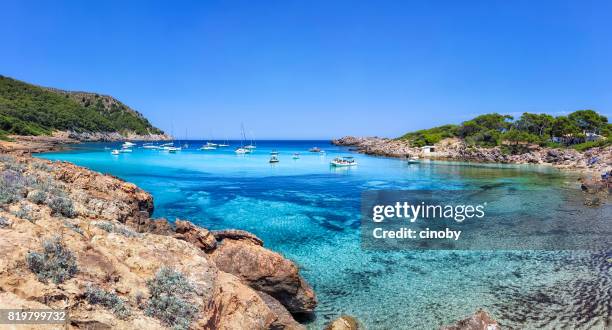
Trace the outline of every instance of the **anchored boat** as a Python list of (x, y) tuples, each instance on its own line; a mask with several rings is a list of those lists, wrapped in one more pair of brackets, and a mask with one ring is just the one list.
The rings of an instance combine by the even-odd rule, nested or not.
[(332, 160), (330, 164), (331, 165), (337, 167), (348, 167), (357, 165), (357, 163), (352, 156), (347, 156), (343, 157), (337, 157)]

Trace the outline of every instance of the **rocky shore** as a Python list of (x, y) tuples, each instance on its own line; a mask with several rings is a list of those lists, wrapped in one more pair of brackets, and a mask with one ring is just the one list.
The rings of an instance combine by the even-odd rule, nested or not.
[[(375, 137), (367, 137), (363, 138), (348, 136), (331, 141), (334, 145), (347, 146), (354, 150), (365, 154), (392, 157), (403, 158), (416, 156), (421, 158), (432, 159), (489, 163), (518, 164), (546, 164), (562, 169), (575, 170), (587, 174), (598, 175), (610, 170), (612, 166), (612, 147), (593, 148), (583, 152), (579, 152), (573, 149), (546, 148), (538, 146), (527, 146), (524, 152), (517, 154), (504, 153), (501, 147), (486, 148), (469, 146), (461, 140), (454, 138), (445, 139), (435, 145), (433, 153), (427, 153), (421, 148), (411, 146), (408, 142), (400, 140)], [(596, 162), (589, 164), (596, 158)]]
[(4, 141), (0, 140), (0, 152), (6, 152), (28, 154), (62, 149), (64, 145), (70, 144), (74, 144), (82, 142), (109, 142), (132, 141), (167, 141), (172, 140), (172, 136), (165, 134), (155, 134), (141, 135), (130, 133), (123, 135), (117, 132), (104, 133), (100, 132), (93, 133), (93, 132), (80, 133), (74, 132), (63, 132), (59, 131), (50, 136), (21, 136), (15, 135), (9, 136), (10, 141)]

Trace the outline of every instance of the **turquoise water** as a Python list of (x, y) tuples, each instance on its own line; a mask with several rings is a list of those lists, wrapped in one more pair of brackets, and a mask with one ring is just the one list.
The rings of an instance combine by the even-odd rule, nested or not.
[[(360, 192), (372, 189), (472, 189), (498, 195), (516, 189), (533, 191), (529, 199), (519, 201), (526, 205), (521, 216), (545, 212), (554, 218), (555, 210), (538, 205), (553, 205), (568, 198), (577, 198), (575, 177), (565, 176), (550, 168), (527, 166), (476, 165), (442, 162), (411, 164), (401, 160), (353, 154), (360, 165), (353, 168), (332, 169), (328, 162), (336, 156), (349, 154), (348, 149), (332, 146), (326, 141), (261, 141), (253, 154), (242, 156), (235, 155), (233, 147), (211, 151), (199, 151), (202, 142), (190, 141), (190, 148), (173, 154), (161, 151), (134, 148), (134, 153), (113, 156), (104, 147), (116, 148), (119, 144), (87, 144), (75, 146), (75, 150), (39, 155), (48, 159), (69, 161), (98, 171), (115, 175), (140, 186), (155, 196), (155, 217), (187, 219), (211, 229), (236, 228), (251, 231), (263, 239), (266, 246), (280, 252), (297, 263), (317, 293), (319, 301), (315, 319), (309, 326), (315, 329), (341, 314), (354, 315), (370, 329), (433, 329), (461, 318), (483, 307), (504, 325), (511, 328), (604, 328), (603, 321), (611, 316), (612, 284), (610, 252), (559, 252), (365, 251), (360, 248), (359, 233)], [(267, 162), (273, 149), (279, 152), (280, 163), (272, 165)], [(327, 151), (324, 155), (307, 152), (314, 145)], [(300, 160), (291, 159), (293, 152), (301, 152)]]

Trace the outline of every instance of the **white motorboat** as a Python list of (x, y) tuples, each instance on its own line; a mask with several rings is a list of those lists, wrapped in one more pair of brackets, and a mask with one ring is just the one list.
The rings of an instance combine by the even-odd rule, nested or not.
[(298, 153), (294, 153), (292, 156), (293, 159), (298, 159), (300, 158), (300, 154)]
[(167, 151), (170, 153), (176, 153), (176, 152), (181, 150), (181, 148), (179, 147), (168, 147)]
[(127, 141), (122, 144), (122, 148), (129, 148), (135, 146), (135, 144), (131, 142)]
[(317, 147), (312, 147), (314, 148), (310, 148), (309, 151), (310, 152), (320, 152), (321, 150), (321, 149)]
[(240, 147), (236, 149), (235, 148), (235, 153), (238, 154), (246, 154), (251, 152), (250, 150), (245, 148)]
[(158, 149), (161, 148), (155, 145), (143, 145), (142, 148), (147, 149)]
[(203, 150), (216, 150), (216, 147), (214, 146), (209, 145), (205, 145), (200, 148), (198, 149)]
[(410, 157), (407, 161), (409, 163), (419, 163), (420, 158), (417, 156), (412, 156), (414, 157)]
[(113, 155), (118, 155), (120, 154), (119, 150), (115, 149), (116, 150), (112, 150), (111, 153)]
[(270, 159), (269, 162), (270, 163), (278, 163), (279, 161), (279, 159), (277, 155), (275, 154), (273, 154)]
[(331, 165), (337, 167), (348, 167), (357, 165), (357, 162), (353, 159), (355, 158), (350, 156), (347, 156), (343, 157), (337, 157), (332, 160), (330, 164)]

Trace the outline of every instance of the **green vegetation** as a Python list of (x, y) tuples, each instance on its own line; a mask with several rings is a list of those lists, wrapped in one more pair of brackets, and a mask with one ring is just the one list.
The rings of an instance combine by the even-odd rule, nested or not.
[[(594, 147), (610, 145), (610, 139), (612, 135), (612, 124), (608, 124), (608, 119), (592, 110), (578, 110), (566, 116), (555, 117), (545, 114), (524, 113), (521, 117), (516, 120), (511, 116), (494, 113), (481, 115), (471, 120), (466, 121), (459, 125), (446, 125), (405, 134), (398, 139), (409, 141), (413, 145), (418, 147), (436, 143), (446, 138), (455, 137), (464, 139), (467, 144), (473, 146), (493, 147), (503, 145), (508, 152), (518, 152), (525, 149), (528, 144), (538, 144), (542, 146), (559, 147), (572, 147), (581, 151)], [(600, 135), (606, 138), (598, 141), (589, 141), (586, 135)]]
[(78, 269), (75, 256), (63, 244), (59, 237), (43, 241), (43, 252), (29, 252), (26, 257), (26, 261), (30, 270), (37, 275), (39, 281), (46, 283), (49, 279), (56, 284), (60, 284), (73, 277), (77, 273)]
[(401, 139), (409, 140), (414, 145), (418, 147), (435, 144), (443, 139), (453, 137), (457, 135), (458, 130), (459, 126), (455, 125), (443, 125), (445, 126), (433, 127), (435, 128), (421, 130), (405, 134), (405, 135), (400, 138)]
[(91, 304), (96, 305), (100, 305), (112, 311), (118, 318), (123, 319), (128, 318), (131, 314), (130, 310), (125, 301), (117, 296), (114, 292), (110, 292), (94, 286), (89, 285), (86, 287), (85, 296), (86, 300)]
[(122, 133), (133, 132), (140, 134), (158, 134), (163, 132), (153, 126), (141, 115), (112, 98), (89, 93), (67, 92), (43, 88), (6, 77), (0, 75), (0, 139), (6, 139), (8, 134), (25, 135), (47, 135), (56, 130), (82, 132), (118, 132)]
[(162, 267), (156, 274), (154, 278), (147, 281), (147, 286), (150, 293), (150, 298), (145, 310), (145, 315), (157, 318), (164, 324), (175, 329), (189, 329), (191, 323), (198, 311), (193, 302), (195, 295), (195, 289), (185, 276), (181, 273), (170, 268)]

